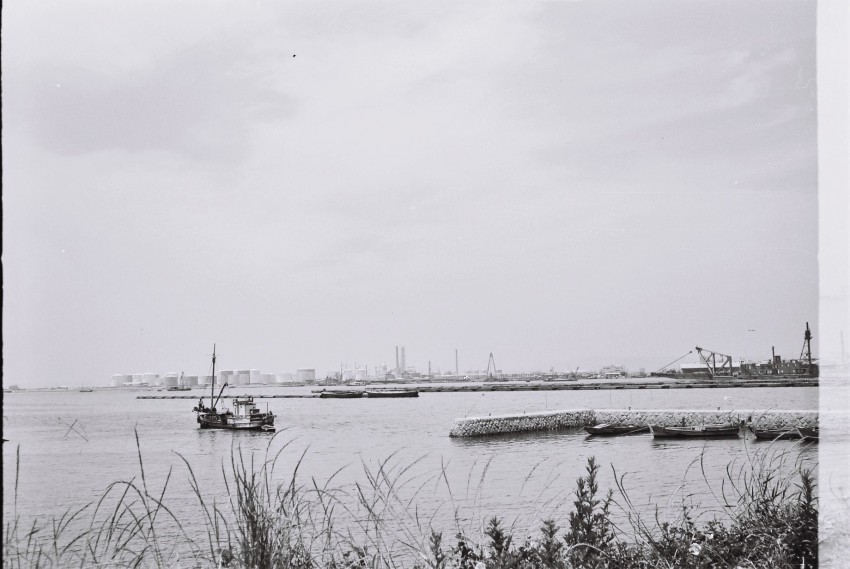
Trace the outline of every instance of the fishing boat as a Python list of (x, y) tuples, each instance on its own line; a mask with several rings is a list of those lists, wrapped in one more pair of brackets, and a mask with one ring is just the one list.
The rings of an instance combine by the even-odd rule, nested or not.
[(584, 429), (589, 435), (624, 435), (641, 433), (649, 431), (649, 427), (630, 424), (629, 425), (617, 424), (609, 424), (604, 423), (591, 426), (585, 426)]
[(754, 434), (757, 439), (764, 440), (780, 440), (799, 439), (800, 435), (795, 428), (781, 429), (757, 429), (751, 426), (748, 429)]
[(814, 428), (798, 427), (796, 430), (802, 440), (806, 441), (817, 442), (819, 439), (819, 428)]
[(79, 392), (83, 392), (85, 393), (94, 391), (93, 388), (89, 387), (81, 387), (79, 390)]
[(273, 431), (275, 415), (269, 411), (261, 412), (254, 403), (253, 398), (246, 395), (233, 398), (232, 403), (233, 410), (222, 407), (219, 411), (217, 405), (221, 398), (222, 393), (227, 384), (223, 384), (217, 398), (214, 398), (215, 376), (215, 366), (216, 358), (214, 345), (212, 360), (212, 374), (210, 406), (205, 406), (203, 398), (199, 400), (198, 404), (193, 410), (196, 414), (201, 429), (218, 429), (264, 431)]
[(365, 393), (361, 390), (323, 390), (319, 392), (319, 398), (343, 398), (347, 399), (352, 398), (362, 398)]
[(739, 437), (739, 426), (736, 424), (707, 424), (709, 425), (691, 426), (672, 426), (650, 425), (650, 431), (654, 437), (700, 437), (704, 438), (735, 437)]
[(384, 389), (374, 388), (374, 389), (365, 389), (365, 396), (371, 398), (397, 398), (418, 397), (419, 393), (417, 389)]

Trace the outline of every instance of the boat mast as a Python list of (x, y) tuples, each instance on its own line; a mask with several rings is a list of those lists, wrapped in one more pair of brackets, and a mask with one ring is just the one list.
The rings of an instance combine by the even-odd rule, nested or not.
[(216, 360), (215, 347), (216, 347), (214, 342), (214, 348), (212, 358), (212, 366), (211, 389), (211, 398), (210, 403), (211, 411), (214, 407), (214, 398), (215, 376), (215, 366)]

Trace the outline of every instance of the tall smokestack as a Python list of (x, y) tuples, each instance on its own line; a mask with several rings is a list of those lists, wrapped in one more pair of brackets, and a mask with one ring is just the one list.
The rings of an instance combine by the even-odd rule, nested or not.
[(400, 347), (396, 346), (396, 364), (395, 369), (397, 377), (399, 374), (399, 348)]

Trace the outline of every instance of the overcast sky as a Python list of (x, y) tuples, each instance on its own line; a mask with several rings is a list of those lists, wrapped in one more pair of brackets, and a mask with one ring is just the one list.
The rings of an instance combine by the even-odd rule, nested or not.
[(800, 0), (524, 2), (55, 2), (14, 0), (3, 5), (3, 155), (4, 385), (106, 384), (113, 373), (207, 372), (214, 342), (224, 369), (255, 368), (274, 374), (312, 366), (320, 377), (345, 365), (395, 365), (395, 345), (405, 345), (408, 365), (452, 371), (457, 347), (461, 370), (486, 368), (490, 352), (503, 371), (589, 369), (612, 363), (654, 371), (699, 345), (738, 358), (799, 357), (806, 323), (818, 322), (818, 181), (815, 2)]

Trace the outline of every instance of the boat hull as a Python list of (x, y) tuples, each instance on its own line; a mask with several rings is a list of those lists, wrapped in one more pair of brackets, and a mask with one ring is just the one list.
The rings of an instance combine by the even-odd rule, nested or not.
[(363, 391), (322, 391), (319, 395), (320, 398), (339, 398), (348, 399), (359, 398), (363, 397)]
[(274, 425), (274, 416), (264, 414), (260, 417), (242, 418), (223, 415), (209, 416), (198, 416), (198, 422), (201, 429), (251, 430), (261, 431), (262, 430), (267, 430)]
[(651, 425), (650, 427), (653, 437), (660, 438), (725, 438), (723, 437), (734, 438), (739, 437), (739, 429), (738, 425), (728, 425), (689, 427), (667, 427), (659, 425)]
[(603, 424), (601, 425), (587, 426), (583, 428), (589, 435), (608, 436), (636, 434), (649, 431), (649, 426), (627, 425), (613, 425)]
[(819, 429), (807, 428), (800, 427), (796, 429), (796, 430), (800, 436), (804, 441), (808, 441), (817, 442), (819, 439)]
[(367, 390), (365, 393), (366, 397), (371, 398), (400, 398), (419, 397), (419, 394), (417, 390)]
[(785, 430), (783, 429), (756, 429), (750, 428), (751, 431), (758, 440), (788, 440), (801, 438), (796, 429)]

